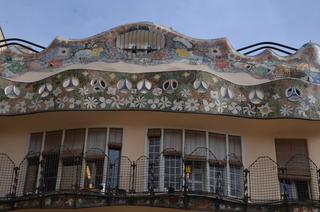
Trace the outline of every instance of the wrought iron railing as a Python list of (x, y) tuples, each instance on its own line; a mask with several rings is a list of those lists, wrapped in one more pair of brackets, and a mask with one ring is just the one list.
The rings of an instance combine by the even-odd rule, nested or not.
[(155, 159), (150, 160), (147, 156), (141, 156), (136, 161), (124, 156), (117, 158), (110, 157), (101, 150), (93, 149), (81, 154), (70, 151), (59, 152), (57, 148), (49, 152), (41, 153), (28, 153), (18, 166), (7, 154), (0, 153), (0, 201), (15, 200), (21, 198), (36, 197), (40, 195), (46, 195), (63, 193), (99, 195), (107, 197), (145, 195), (153, 196), (166, 194), (170, 195), (175, 194), (183, 195), (198, 194), (228, 200), (233, 200), (246, 204), (272, 203), (309, 202), (319, 202), (319, 170), (317, 166), (311, 159), (304, 155), (294, 155), (283, 167), (267, 156), (258, 157), (249, 167), (245, 168), (236, 156), (230, 155), (224, 160), (218, 160), (209, 149), (204, 149), (205, 158), (199, 148), (194, 151), (188, 156), (182, 157), (178, 151), (170, 150), (164, 151)]
[[(243, 53), (245, 55), (250, 55), (264, 49), (271, 49), (286, 55), (290, 55), (296, 52), (299, 49), (290, 46), (279, 43), (267, 41), (265, 42), (261, 42), (253, 44), (237, 49), (236, 51)], [(31, 51), (37, 53), (42, 50), (46, 49), (47, 48), (43, 46), (23, 39), (17, 38), (7, 38), (9, 39), (0, 40), (0, 48), (9, 46), (14, 45), (22, 47)]]

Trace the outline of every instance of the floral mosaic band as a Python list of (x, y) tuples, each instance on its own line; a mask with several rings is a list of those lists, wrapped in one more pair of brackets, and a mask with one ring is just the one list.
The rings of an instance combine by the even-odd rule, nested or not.
[(163, 72), (135, 73), (114, 72), (76, 69), (66, 71), (36, 82), (26, 83), (12, 81), (5, 79), (0, 79), (0, 115), (14, 115), (35, 113), (49, 111), (153, 111), (216, 114), (262, 119), (281, 118), (292, 118), (316, 120), (320, 120), (320, 97), (319, 86), (295, 79), (284, 79), (253, 86), (243, 86), (231, 83), (210, 73), (196, 70)]
[(191, 38), (178, 33), (170, 29), (151, 23), (137, 23), (120, 26), (105, 32), (89, 38), (81, 40), (67, 40), (56, 38), (48, 48), (38, 53), (24, 53), (8, 50), (0, 53), (0, 76), (9, 79), (13, 79), (28, 72), (40, 72), (59, 73), (62, 69), (67, 70), (72, 65), (90, 64), (96, 62), (101, 62), (109, 64), (120, 62), (145, 66), (153, 66), (178, 62), (194, 66), (193, 70), (204, 70), (200, 67), (205, 67), (215, 72), (238, 73), (246, 73), (257, 79), (266, 79), (271, 80), (291, 78), (304, 80), (309, 83), (320, 84), (320, 49), (319, 45), (312, 43), (306, 44), (298, 50), (295, 54), (285, 57), (279, 56), (268, 50), (254, 57), (245, 56), (236, 51), (229, 43), (227, 39), (203, 40)]

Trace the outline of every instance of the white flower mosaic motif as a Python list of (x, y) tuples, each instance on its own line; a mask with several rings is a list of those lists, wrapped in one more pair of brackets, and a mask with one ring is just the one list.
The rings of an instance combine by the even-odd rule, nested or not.
[(54, 96), (56, 96), (57, 97), (61, 92), (62, 94), (62, 91), (58, 86), (53, 92)]
[(28, 107), (31, 109), (36, 110), (40, 109), (43, 102), (43, 100), (39, 100), (39, 98), (37, 98), (31, 101), (31, 105)]
[(272, 112), (273, 112), (269, 105), (269, 103), (266, 103), (266, 104), (259, 107), (258, 108), (259, 112), (261, 113), (262, 117), (266, 117)]
[(248, 106), (243, 107), (243, 113), (251, 117), (252, 115), (253, 117), (256, 113), (256, 106), (249, 104), (246, 105)]
[(171, 110), (182, 111), (183, 110), (183, 106), (184, 102), (183, 101), (179, 101), (175, 100), (173, 102), (173, 107), (171, 107)]
[(215, 102), (215, 104), (217, 107), (216, 106), (218, 113), (223, 113), (224, 109), (228, 108), (227, 107), (227, 103), (219, 100), (220, 99), (216, 99)]
[(64, 96), (65, 97), (57, 98), (56, 101), (57, 105), (58, 103), (58, 108), (60, 108), (60, 109), (64, 108), (66, 103), (69, 101), (68, 97)]
[(154, 88), (152, 91), (152, 94), (155, 96), (160, 96), (162, 93), (162, 89), (157, 87), (158, 88)]
[(79, 89), (79, 94), (83, 96), (90, 94), (89, 93), (89, 89), (85, 86)]
[(30, 99), (34, 99), (33, 98), (35, 94), (36, 93), (33, 93), (27, 92), (24, 98), (27, 99), (32, 100)]
[(133, 96), (130, 96), (125, 99), (125, 103), (128, 107), (133, 108), (135, 108), (135, 105), (134, 100), (135, 100)]
[(199, 109), (200, 104), (197, 99), (191, 98), (189, 99), (185, 102), (185, 106), (186, 110), (191, 111), (195, 111)]
[(88, 97), (84, 100), (84, 104), (83, 102), (84, 106), (88, 109), (91, 109), (96, 108), (97, 104), (98, 104), (98, 100), (93, 97)]
[(147, 100), (142, 96), (137, 96), (139, 97), (135, 98), (134, 103), (135, 108), (141, 108), (139, 109), (144, 108), (145, 108), (146, 104), (147, 104)]
[(24, 101), (20, 101), (22, 102), (18, 102), (15, 106), (14, 109), (19, 112), (22, 113), (26, 112), (27, 107), (26, 106), (26, 102)]
[(233, 114), (235, 115), (239, 114), (242, 109), (240, 105), (239, 106), (236, 102), (232, 102), (228, 107), (229, 111)]
[(171, 102), (169, 101), (167, 97), (163, 96), (165, 97), (161, 97), (159, 105), (159, 108), (162, 109), (169, 108), (171, 106)]
[(104, 97), (100, 97), (99, 100), (101, 102), (100, 105), (101, 108), (105, 108), (108, 106), (106, 105), (110, 105), (112, 102), (112, 100), (110, 99), (108, 99)]
[(118, 96), (113, 96), (112, 98), (111, 96), (112, 104), (111, 102), (111, 107), (115, 108), (120, 109), (120, 107), (124, 106), (125, 102), (125, 99)]
[(275, 100), (276, 100), (280, 98), (279, 94), (275, 94), (271, 97)]
[(237, 97), (236, 99), (240, 102), (246, 102), (247, 100), (246, 96), (244, 94), (240, 93)]
[(213, 108), (215, 107), (215, 104), (213, 102), (209, 102), (209, 101), (205, 99), (202, 101), (204, 108), (204, 109), (207, 113), (208, 112)]
[(0, 114), (4, 114), (8, 112), (9, 112), (10, 108), (10, 106), (7, 101), (1, 101), (0, 104)]
[(55, 104), (54, 99), (55, 98), (51, 98), (48, 100), (44, 100), (45, 110), (48, 110), (49, 108), (53, 108)]
[(116, 95), (116, 93), (117, 89), (114, 87), (108, 87), (107, 92), (107, 94), (112, 95)]
[(310, 95), (309, 97), (308, 95), (308, 101), (310, 105), (315, 105), (316, 102), (316, 98), (314, 96)]
[(219, 92), (217, 91), (212, 91), (211, 89), (210, 94), (211, 98), (217, 100), (215, 99), (219, 99)]
[(76, 100), (76, 99), (72, 97), (72, 98), (69, 99), (69, 108), (72, 109), (73, 109), (77, 106), (81, 105), (81, 100)]
[(287, 105), (282, 105), (280, 111), (280, 115), (282, 116), (286, 116), (284, 117), (290, 116), (293, 112), (293, 110), (291, 106)]
[(304, 102), (302, 102), (298, 108), (297, 106), (297, 111), (299, 116), (301, 116), (305, 118), (307, 118), (307, 114), (306, 113), (310, 108), (311, 107)]
[(158, 98), (153, 98), (155, 99), (148, 99), (147, 103), (149, 104), (151, 109), (156, 109), (160, 101)]
[(188, 89), (182, 89), (180, 92), (181, 96), (186, 98), (190, 96), (191, 94), (190, 90)]

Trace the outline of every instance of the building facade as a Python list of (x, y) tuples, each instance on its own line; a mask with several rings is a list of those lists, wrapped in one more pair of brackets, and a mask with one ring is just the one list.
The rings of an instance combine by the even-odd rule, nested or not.
[(308, 43), (290, 56), (279, 56), (268, 49), (257, 56), (247, 56), (236, 51), (226, 39), (204, 40), (194, 39), (153, 23), (137, 23), (120, 26), (84, 40), (68, 40), (57, 38), (44, 50), (38, 53), (22, 53), (6, 50), (0, 53), (0, 184), (0, 209), (47, 208), (71, 208), (106, 207), (121, 205), (131, 205), (206, 210), (292, 210), (296, 209), (309, 210), (319, 208), (319, 196), (320, 134), (318, 128), (320, 116), (320, 52), (318, 44)]

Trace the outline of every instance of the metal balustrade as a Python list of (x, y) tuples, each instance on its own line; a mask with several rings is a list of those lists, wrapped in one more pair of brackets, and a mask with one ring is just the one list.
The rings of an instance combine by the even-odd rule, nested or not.
[[(119, 158), (111, 158), (100, 149), (92, 149), (80, 154), (67, 150), (62, 153), (57, 148), (51, 151), (40, 154), (40, 153), (29, 152), (17, 166), (8, 155), (0, 153), (0, 200), (17, 200), (21, 198), (36, 197), (41, 195), (64, 194), (62, 193), (100, 195), (108, 197), (127, 196), (133, 197), (137, 195), (152, 196), (167, 194), (192, 195), (203, 195), (221, 199), (236, 200), (246, 204), (290, 202), (319, 202), (319, 170), (317, 166), (311, 159), (304, 155), (295, 155), (282, 167), (268, 156), (259, 157), (249, 166), (245, 168), (240, 160), (234, 155), (229, 155), (223, 160), (218, 160), (208, 148), (198, 148), (183, 157), (180, 152), (170, 149), (166, 149), (156, 158), (151, 160), (146, 156), (141, 156), (136, 160), (132, 160), (124, 155)], [(304, 172), (295, 172), (300, 170)]]

